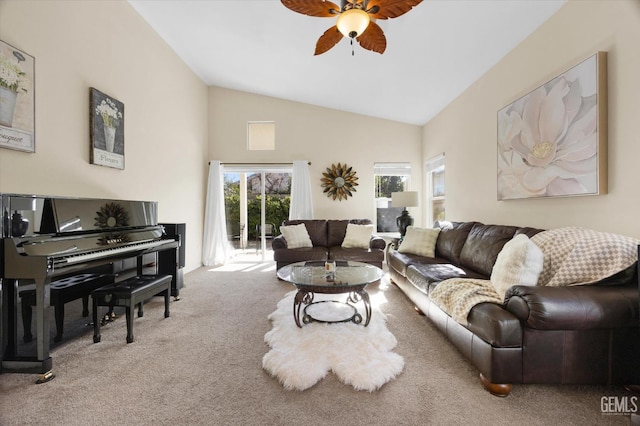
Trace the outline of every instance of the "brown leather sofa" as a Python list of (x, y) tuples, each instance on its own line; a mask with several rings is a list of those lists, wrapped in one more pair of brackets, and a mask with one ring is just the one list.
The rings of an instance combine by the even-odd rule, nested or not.
[(446, 223), (438, 236), (434, 258), (401, 253), (393, 249), (387, 251), (387, 261), (391, 279), (415, 305), (418, 312), (426, 315), (479, 371), (482, 384), (494, 395), (507, 396), (515, 384), (535, 383), (542, 384), (603, 384), (640, 385), (640, 327), (638, 278), (636, 264), (596, 284), (559, 287), (542, 287), (514, 286), (507, 291), (504, 304), (482, 303), (473, 307), (467, 318), (468, 325), (461, 325), (429, 299), (429, 294), (443, 279), (459, 277), (489, 279), (493, 265), (503, 245), (520, 232), (531, 236), (542, 230), (498, 225), (486, 225), (476, 222)]
[(327, 220), (318, 219), (314, 220), (287, 220), (282, 225), (296, 225), (304, 223), (312, 243), (313, 247), (287, 249), (287, 242), (283, 236), (279, 235), (272, 240), (272, 246), (278, 269), (288, 264), (304, 261), (347, 260), (369, 263), (382, 268), (386, 243), (383, 238), (372, 235), (368, 249), (360, 248), (345, 248), (341, 247), (346, 234), (347, 226), (350, 223), (362, 225), (371, 224), (371, 220), (365, 219), (341, 220)]

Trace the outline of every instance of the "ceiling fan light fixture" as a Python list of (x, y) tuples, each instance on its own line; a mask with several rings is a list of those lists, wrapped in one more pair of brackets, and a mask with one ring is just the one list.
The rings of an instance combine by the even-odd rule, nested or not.
[(337, 28), (345, 37), (352, 38), (358, 37), (365, 31), (368, 26), (370, 21), (370, 17), (363, 9), (354, 8), (345, 11), (341, 13), (337, 20)]

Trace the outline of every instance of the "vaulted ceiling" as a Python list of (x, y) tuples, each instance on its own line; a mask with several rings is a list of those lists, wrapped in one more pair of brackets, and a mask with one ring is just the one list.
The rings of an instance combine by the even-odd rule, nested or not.
[(399, 18), (376, 21), (387, 37), (387, 49), (382, 55), (354, 46), (354, 56), (347, 38), (323, 55), (314, 56), (315, 43), (325, 30), (335, 24), (335, 18), (321, 18), (302, 15), (285, 8), (279, 0), (128, 0), (132, 6), (207, 85), (227, 88), (418, 125), (426, 123), (543, 23), (564, 4), (564, 0), (426, 0)]

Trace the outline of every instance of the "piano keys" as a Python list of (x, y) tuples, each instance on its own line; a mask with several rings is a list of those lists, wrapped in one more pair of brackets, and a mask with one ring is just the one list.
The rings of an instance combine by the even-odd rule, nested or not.
[[(158, 256), (158, 273), (172, 274), (172, 294), (177, 300), (182, 282), (178, 278), (178, 256), (179, 238), (167, 236), (157, 217), (157, 202), (39, 196), (12, 194), (0, 194), (0, 203), (3, 219), (0, 223), (0, 308), (0, 372), (23, 372), (40, 374), (40, 380), (45, 381), (52, 376), (52, 361), (49, 355), (49, 322), (50, 282), (55, 278), (72, 275), (119, 260), (138, 257), (138, 274), (142, 273), (142, 255), (161, 251), (162, 256)], [(36, 284), (36, 344), (35, 353), (23, 354), (18, 349), (17, 317), (19, 286)]]

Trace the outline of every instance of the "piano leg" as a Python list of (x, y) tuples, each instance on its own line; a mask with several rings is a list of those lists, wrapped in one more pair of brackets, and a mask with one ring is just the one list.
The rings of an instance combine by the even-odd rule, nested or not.
[[(49, 359), (50, 341), (49, 312), (50, 302), (50, 282), (45, 279), (41, 280), (36, 280), (36, 327), (37, 333), (36, 337), (37, 351), (37, 360), (42, 361)], [(51, 370), (41, 373), (37, 383), (43, 383), (52, 380), (55, 376)]]
[(52, 380), (55, 376), (52, 372), (52, 360), (49, 354), (49, 328), (50, 284), (45, 278), (35, 280), (36, 288), (36, 357), (30, 357), (18, 356), (17, 349), (17, 280), (4, 279), (3, 289), (7, 290), (7, 300), (2, 304), (7, 310), (11, 330), (6, 330), (8, 341), (3, 343), (5, 353), (2, 359), (2, 372), (10, 372), (34, 374), (38, 374), (39, 378), (35, 383), (44, 383)]
[(31, 342), (33, 338), (31, 331), (32, 319), (32, 306), (31, 301), (26, 297), (22, 297), (21, 302), (21, 309), (24, 333), (23, 334), (23, 342), (27, 343)]
[(172, 276), (171, 294), (174, 298), (174, 302), (180, 300), (180, 290), (182, 287), (182, 272), (179, 266), (179, 251), (177, 247), (175, 248), (171, 248), (166, 250), (158, 251), (158, 274), (160, 275), (165, 274)]
[(100, 329), (102, 318), (99, 314), (99, 309), (96, 296), (92, 297), (93, 303), (93, 308), (92, 312), (94, 329), (93, 342), (96, 343), (100, 342), (101, 338)]
[(127, 329), (127, 333), (126, 342), (131, 344), (134, 340), (133, 331), (133, 316), (131, 311), (135, 308), (127, 305), (125, 308), (126, 313)]

